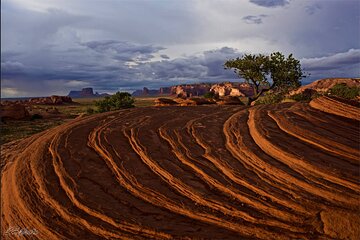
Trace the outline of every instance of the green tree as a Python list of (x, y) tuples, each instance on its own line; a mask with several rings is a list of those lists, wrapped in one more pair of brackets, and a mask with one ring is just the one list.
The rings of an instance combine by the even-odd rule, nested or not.
[(249, 98), (248, 105), (257, 99), (265, 92), (272, 90), (273, 93), (279, 94), (279, 92), (287, 91), (292, 88), (298, 88), (301, 84), (300, 80), (304, 77), (301, 68), (300, 61), (294, 58), (291, 53), (287, 58), (280, 52), (276, 52), (267, 56), (260, 54), (257, 55), (247, 54), (240, 58), (233, 59), (226, 61), (224, 65), (225, 69), (233, 69), (236, 74), (241, 78), (245, 79), (246, 82), (251, 84), (253, 89), (253, 96)]
[(109, 97), (110, 96), (105, 97), (105, 99), (98, 101), (95, 102), (95, 106), (98, 108), (98, 112), (104, 112), (117, 110), (121, 109), (134, 107), (134, 105), (133, 105), (135, 101), (133, 97), (129, 93), (125, 92), (117, 92), (117, 93)]

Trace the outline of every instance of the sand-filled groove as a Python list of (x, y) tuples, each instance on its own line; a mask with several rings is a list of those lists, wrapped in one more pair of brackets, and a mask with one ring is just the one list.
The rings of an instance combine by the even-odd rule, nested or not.
[[(324, 97), (311, 103), (291, 103), (250, 107), (236, 106), (154, 107), (129, 109), (81, 118), (23, 140), (11, 143), (3, 147), (1, 186), (2, 234), (7, 239), (220, 239), (360, 239), (359, 223), (360, 197), (359, 173), (360, 161), (360, 140), (357, 136), (360, 130), (359, 109)], [(12, 227), (37, 230), (34, 234), (21, 236), (13, 234), (9, 231)]]

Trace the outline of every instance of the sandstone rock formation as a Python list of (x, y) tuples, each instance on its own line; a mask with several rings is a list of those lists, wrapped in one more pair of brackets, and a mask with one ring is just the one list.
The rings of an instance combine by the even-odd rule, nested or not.
[(173, 99), (165, 98), (159, 98), (155, 100), (155, 106), (170, 106), (177, 105), (178, 103), (172, 100)]
[(180, 99), (179, 102), (180, 106), (198, 106), (202, 105), (215, 104), (215, 101), (200, 97), (193, 97), (185, 99)]
[[(2, 147), (1, 198), (1, 232), (5, 233), (11, 227), (22, 229), (36, 230), (36, 235), (21, 236), (8, 234), (4, 239), (39, 239), (44, 240), (81, 239), (91, 240), (108, 239), (225, 239), (229, 240), (248, 239), (268, 240), (297, 239), (360, 239), (360, 225), (359, 146), (360, 121), (349, 118), (358, 111), (341, 103), (333, 104), (325, 102), (317, 103), (327, 109), (335, 107), (333, 113), (323, 112), (321, 108), (304, 103), (287, 103), (252, 107), (238, 106), (157, 107), (135, 108), (93, 115), (72, 121), (47, 131)], [(339, 109), (346, 109), (350, 115), (339, 115)]]
[(137, 90), (132, 93), (132, 96), (137, 96), (158, 95), (166, 94), (175, 95), (181, 98), (187, 98), (192, 97), (201, 96), (211, 91), (212, 91), (220, 96), (228, 96), (226, 95), (235, 96), (253, 96), (253, 91), (251, 85), (246, 83), (232, 82), (227, 82), (223, 83), (217, 83), (213, 84), (209, 83), (189, 84), (178, 85), (170, 87), (162, 87), (158, 90), (151, 90), (145, 87), (141, 90)]
[(179, 85), (171, 87), (171, 94), (178, 96), (176, 97), (184, 98), (197, 96), (201, 96), (210, 91), (210, 84), (187, 84), (185, 85)]
[(242, 103), (241, 101), (238, 97), (232, 96), (228, 95), (230, 96), (226, 96), (222, 98), (218, 101), (216, 103), (220, 105), (244, 105), (243, 101)]
[[(252, 93), (252, 89), (250, 85), (245, 83), (233, 83), (227, 82), (225, 83), (221, 83), (213, 85), (212, 86), (210, 90), (210, 91), (215, 93), (216, 94), (220, 97), (228, 96), (233, 96), (237, 97), (244, 96), (248, 96), (250, 92), (249, 90), (250, 88)], [(246, 93), (247, 95), (244, 94)]]
[(68, 96), (59, 96), (53, 95), (49, 97), (44, 97), (32, 98), (27, 101), (28, 104), (32, 104), (39, 105), (43, 104), (46, 105), (60, 105), (64, 103), (73, 103), (72, 98)]
[(30, 115), (24, 105), (14, 103), (16, 104), (6, 104), (8, 105), (1, 104), (0, 107), (0, 114), (1, 120), (11, 119), (14, 120), (21, 120), (29, 118)]
[(312, 108), (316, 109), (329, 113), (358, 121), (360, 120), (360, 108), (353, 106), (349, 104), (345, 104), (333, 98), (332, 98), (324, 96), (315, 99), (310, 102), (309, 104)]
[(326, 92), (330, 89), (337, 84), (340, 84), (345, 83), (347, 86), (352, 87), (360, 87), (360, 79), (358, 78), (328, 78), (324, 79), (320, 79), (309, 84), (301, 87), (299, 89), (292, 91), (289, 95), (291, 96), (297, 94), (304, 93), (305, 90), (310, 89), (317, 92), (322, 93)]

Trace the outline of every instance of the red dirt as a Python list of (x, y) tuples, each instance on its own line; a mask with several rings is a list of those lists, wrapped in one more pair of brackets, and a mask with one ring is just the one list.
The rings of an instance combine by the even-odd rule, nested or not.
[[(24, 229), (36, 229), (36, 234), (26, 236), (30, 239), (255, 239), (360, 239), (359, 225), (360, 191), (359, 178), (360, 156), (359, 121), (358, 110), (343, 103), (329, 104), (327, 99), (308, 104), (292, 103), (259, 106), (251, 108), (239, 106), (152, 107), (130, 109), (81, 118), (23, 140), (4, 145), (2, 151), (2, 181), (1, 186), (2, 232), (9, 239), (18, 239), (18, 235), (6, 233), (8, 229), (14, 226)], [(343, 114), (342, 109), (346, 109), (347, 114)]]

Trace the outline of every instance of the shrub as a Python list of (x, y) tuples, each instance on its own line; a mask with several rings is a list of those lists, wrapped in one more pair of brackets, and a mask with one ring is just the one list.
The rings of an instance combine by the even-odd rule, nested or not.
[(31, 120), (42, 119), (43, 119), (43, 116), (39, 114), (34, 114), (31, 116)]
[(321, 96), (321, 94), (314, 90), (310, 89), (306, 89), (304, 92), (290, 96), (290, 99), (297, 101), (304, 102), (308, 102), (320, 96)]
[(98, 101), (95, 102), (95, 106), (98, 108), (98, 112), (104, 112), (117, 110), (121, 109), (134, 107), (134, 105), (133, 105), (135, 101), (134, 99), (129, 93), (125, 92), (118, 92), (110, 97), (108, 96), (104, 98), (106, 99)]
[(262, 104), (273, 104), (280, 103), (284, 98), (284, 94), (279, 92), (280, 93), (268, 92), (263, 96), (261, 97), (255, 102), (255, 105)]
[(89, 107), (89, 108), (86, 109), (86, 113), (90, 115), (93, 114), (94, 114), (95, 110), (94, 112), (94, 109)]
[(301, 93), (293, 95), (289, 98), (296, 101), (309, 101), (311, 100), (311, 96), (303, 94), (304, 93)]
[(337, 84), (332, 87), (328, 92), (329, 95), (335, 96), (347, 99), (355, 99), (356, 97), (360, 95), (360, 88), (358, 87), (349, 87), (344, 83), (340, 83), (342, 84)]
[(210, 92), (205, 93), (203, 97), (209, 99), (218, 99), (219, 98), (218, 94), (214, 93), (216, 92), (208, 91)]

